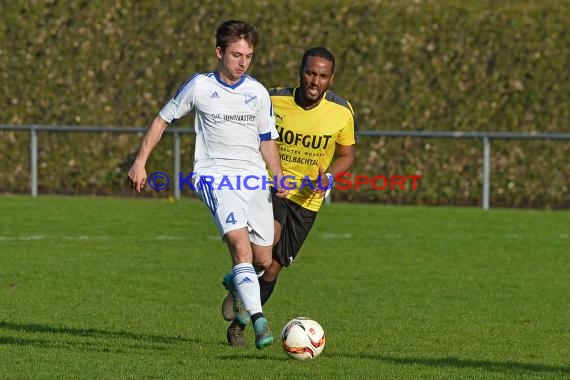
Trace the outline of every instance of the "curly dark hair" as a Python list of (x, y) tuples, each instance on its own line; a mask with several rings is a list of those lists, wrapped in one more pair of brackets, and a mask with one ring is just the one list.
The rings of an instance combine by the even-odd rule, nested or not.
[(309, 57), (320, 57), (326, 59), (332, 63), (332, 73), (334, 73), (335, 65), (335, 58), (331, 51), (324, 47), (319, 46), (313, 47), (307, 50), (304, 54), (301, 62), (300, 71), (302, 73), (305, 66)]

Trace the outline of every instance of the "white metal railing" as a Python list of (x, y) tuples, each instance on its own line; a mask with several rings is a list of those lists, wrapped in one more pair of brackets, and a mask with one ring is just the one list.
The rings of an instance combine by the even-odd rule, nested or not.
[[(478, 139), (482, 141), (483, 149), (482, 209), (489, 210), (490, 190), (490, 162), (491, 140), (495, 139), (516, 140), (570, 140), (570, 133), (523, 133), (501, 132), (465, 132), (443, 131), (359, 131), (359, 137), (402, 137), (425, 138)], [(38, 172), (38, 131), (61, 132), (91, 132), (98, 133), (102, 132), (121, 133), (144, 133), (147, 128), (135, 127), (113, 127), (91, 126), (57, 126), (35, 125), (0, 125), (0, 130), (29, 131), (30, 135), (31, 179), (31, 196), (37, 196), (38, 184), (37, 180)], [(180, 173), (180, 134), (194, 133), (194, 128), (166, 128), (165, 133), (173, 134), (173, 161), (174, 173)], [(174, 192), (175, 198), (180, 198), (179, 177), (175, 175)]]

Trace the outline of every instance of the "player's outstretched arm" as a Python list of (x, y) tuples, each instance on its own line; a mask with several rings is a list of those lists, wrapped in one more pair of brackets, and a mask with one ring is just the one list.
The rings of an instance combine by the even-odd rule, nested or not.
[(128, 173), (128, 179), (131, 187), (134, 187), (138, 194), (141, 192), (147, 179), (147, 175), (145, 167), (149, 156), (154, 148), (160, 140), (164, 131), (169, 124), (158, 115), (153, 121), (147, 130), (143, 139), (136, 158), (131, 168)]
[[(355, 145), (342, 145), (337, 143), (335, 149), (335, 158), (328, 171), (332, 176), (332, 178), (336, 178), (337, 175), (349, 171), (354, 163), (355, 157)], [(325, 174), (323, 168), (319, 168), (319, 173), (321, 186), (315, 187), (315, 192), (321, 196), (325, 196), (327, 188), (328, 190), (332, 184), (329, 182), (329, 178)]]
[(283, 175), (280, 158), (277, 146), (274, 140), (267, 140), (260, 143), (260, 151), (263, 158), (269, 167), (275, 178), (276, 190), (277, 191), (276, 195), (281, 198), (285, 198), (288, 194), (289, 190), (283, 188), (281, 178), (282, 180)]
[(335, 150), (336, 156), (334, 160), (329, 169), (329, 173), (330, 173), (335, 177), (339, 174), (344, 172), (348, 172), (351, 168), (354, 162), (355, 158), (355, 145), (346, 146), (346, 145), (336, 144)]

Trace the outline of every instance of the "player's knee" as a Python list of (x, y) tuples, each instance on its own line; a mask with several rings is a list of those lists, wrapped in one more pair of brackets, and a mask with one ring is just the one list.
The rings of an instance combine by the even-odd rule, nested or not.
[(270, 264), (266, 269), (263, 278), (269, 281), (274, 281), (278, 276), (282, 267), (278, 261), (274, 259), (273, 258)]
[(258, 267), (263, 268), (264, 271), (267, 271), (271, 266), (272, 261), (271, 256), (267, 257), (259, 257), (255, 258), (255, 260), (254, 264)]

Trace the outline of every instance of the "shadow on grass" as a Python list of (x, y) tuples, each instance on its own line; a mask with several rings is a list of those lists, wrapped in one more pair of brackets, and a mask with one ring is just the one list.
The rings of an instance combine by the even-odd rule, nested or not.
[(103, 352), (106, 353), (127, 353), (128, 350), (144, 349), (161, 350), (165, 350), (165, 347), (154, 347), (147, 345), (136, 345), (130, 344), (121, 346), (124, 348), (119, 348), (108, 346), (102, 344), (96, 345), (90, 342), (71, 341), (58, 339), (59, 340), (49, 339), (33, 339), (17, 337), (9, 337), (5, 336), (0, 338), (0, 346), (5, 345), (10, 345), (18, 347), (24, 347), (28, 346), (36, 348), (63, 349), (67, 349), (75, 351)]
[[(66, 335), (75, 337), (98, 338), (128, 340), (136, 341), (136, 343), (129, 343), (121, 344), (122, 347), (133, 349), (142, 349), (165, 350), (164, 345), (168, 345), (191, 342), (199, 344), (199, 340), (180, 337), (140, 334), (123, 331), (111, 331), (89, 328), (56, 327), (42, 324), (21, 324), (4, 321), (0, 321), (0, 330), (59, 335)], [(5, 336), (0, 337), (0, 345), (31, 345), (41, 347), (57, 347), (84, 348), (92, 351), (111, 352), (125, 352), (120, 349), (108, 347), (104, 345), (97, 347), (90, 342), (68, 341), (49, 339), (34, 339), (15, 337), (9, 337), (5, 334), (1, 334)]]
[(469, 368), (474, 369), (479, 368), (491, 372), (499, 372), (511, 374), (516, 373), (531, 373), (544, 374), (548, 373), (570, 375), (570, 367), (564, 366), (552, 366), (543, 364), (512, 362), (514, 361), (497, 362), (486, 360), (480, 360), (462, 359), (454, 357), (430, 358), (394, 357), (377, 355), (355, 354), (331, 354), (329, 356), (346, 358), (379, 360), (385, 362), (406, 365), (421, 365), (442, 368), (458, 368), (456, 369)]
[(251, 353), (243, 354), (248, 350), (254, 350), (253, 344), (251, 347), (242, 347), (238, 348), (234, 347), (229, 347), (233, 351), (233, 355), (220, 355), (213, 357), (217, 360), (236, 361), (245, 361), (250, 360), (254, 362), (264, 361), (273, 362), (289, 361), (294, 360), (284, 354), (280, 357), (269, 356), (263, 353), (263, 349), (256, 354), (249, 354)]

